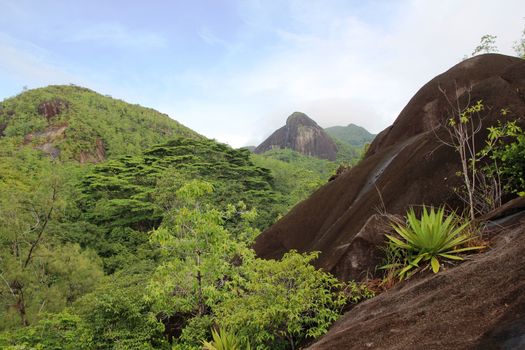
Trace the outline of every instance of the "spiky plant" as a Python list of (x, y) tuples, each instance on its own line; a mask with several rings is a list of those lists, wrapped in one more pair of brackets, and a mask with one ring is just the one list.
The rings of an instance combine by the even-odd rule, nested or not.
[[(472, 239), (470, 235), (464, 233), (469, 223), (463, 223), (459, 217), (453, 213), (447, 216), (443, 206), (436, 210), (431, 206), (429, 210), (423, 205), (421, 218), (417, 217), (413, 208), (408, 211), (406, 224), (393, 224), (392, 226), (400, 238), (390, 235), (386, 235), (389, 241), (389, 247), (397, 256), (402, 255), (402, 261), (385, 265), (381, 268), (387, 269), (396, 268), (398, 277), (402, 279), (410, 275), (413, 269), (430, 265), (434, 273), (439, 272), (442, 259), (457, 260), (464, 260), (459, 254), (464, 252), (482, 249), (482, 246), (463, 247), (467, 242)], [(420, 266), (423, 263), (427, 265)]]
[(235, 333), (228, 332), (227, 330), (221, 328), (218, 332), (213, 328), (212, 333), (213, 340), (211, 343), (203, 340), (204, 349), (209, 350), (250, 350), (251, 348), (249, 344), (244, 347), (242, 346), (242, 342)]

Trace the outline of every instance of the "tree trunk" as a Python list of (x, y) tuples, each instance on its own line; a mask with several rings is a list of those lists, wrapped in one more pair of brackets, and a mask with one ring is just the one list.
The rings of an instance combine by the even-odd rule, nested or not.
[(24, 327), (29, 325), (29, 323), (27, 319), (26, 312), (24, 296), (23, 291), (23, 287), (19, 287), (17, 291), (18, 299), (17, 297), (16, 308), (17, 310), (21, 319), (21, 322)]
[(200, 270), (200, 251), (197, 251), (197, 266), (198, 270), (197, 272), (198, 292), (198, 316), (202, 316), (205, 312), (205, 307), (202, 288), (202, 276)]

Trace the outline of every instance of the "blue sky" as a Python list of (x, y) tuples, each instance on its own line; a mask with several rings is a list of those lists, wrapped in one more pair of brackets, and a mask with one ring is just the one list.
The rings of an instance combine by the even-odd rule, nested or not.
[(482, 1), (452, 0), (391, 0), (363, 1), (313, 0), (289, 1), (266, 0), (108, 1), (0, 0), (0, 99), (16, 95), (25, 86), (32, 88), (53, 84), (76, 84), (135, 103), (160, 110), (202, 134), (237, 147), (260, 142), (284, 122), (287, 116), (296, 110), (306, 112), (323, 127), (356, 123), (376, 133), (390, 125), (415, 92), (430, 79), (458, 62), (475, 48), (481, 36), (488, 33), (498, 36), (497, 43), (501, 53), (513, 54), (512, 45), (520, 37), (525, 25), (525, 2), (521, 0)]

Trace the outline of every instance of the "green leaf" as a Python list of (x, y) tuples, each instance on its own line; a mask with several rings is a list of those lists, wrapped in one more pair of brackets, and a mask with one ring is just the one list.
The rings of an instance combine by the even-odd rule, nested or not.
[(432, 257), (431, 260), (431, 264), (433, 272), (435, 273), (439, 272), (440, 266), (440, 264), (437, 258), (436, 257)]

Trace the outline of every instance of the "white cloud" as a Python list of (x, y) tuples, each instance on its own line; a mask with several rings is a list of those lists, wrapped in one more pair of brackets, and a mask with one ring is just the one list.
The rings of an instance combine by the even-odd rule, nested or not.
[[(300, 2), (291, 7), (295, 11), (289, 16), (299, 23), (313, 24), (304, 31), (294, 31), (282, 28), (272, 28), (282, 41), (269, 56), (263, 57), (249, 69), (233, 76), (208, 76), (204, 78), (207, 91), (221, 90), (220, 95), (228, 91), (230, 97), (237, 96), (238, 110), (246, 110), (246, 103), (252, 103), (252, 112), (244, 117), (253, 121), (250, 134), (258, 134), (250, 143), (261, 139), (260, 135), (268, 135), (277, 127), (283, 125), (287, 116), (296, 110), (308, 113), (322, 126), (343, 125), (354, 123), (364, 126), (373, 132), (378, 132), (390, 125), (410, 99), (426, 82), (457, 63), (477, 45), (481, 36), (490, 33), (498, 36), (498, 44), (502, 53), (512, 54), (511, 45), (522, 33), (525, 2), (510, 0), (496, 3), (491, 1), (415, 1), (405, 1), (384, 26), (365, 21), (353, 15), (342, 16), (336, 12), (328, 13), (329, 7), (325, 6), (322, 11), (306, 11), (307, 6)], [(257, 28), (266, 27), (259, 20)], [(215, 103), (229, 103), (218, 99)]]
[(137, 49), (152, 48), (156, 49), (161, 48), (166, 48), (168, 44), (166, 38), (159, 34), (142, 30), (134, 30), (126, 27), (118, 23), (97, 23), (85, 27), (66, 36), (65, 42), (88, 42), (104, 44), (122, 48), (132, 48)]
[(64, 69), (63, 65), (59, 64), (54, 56), (48, 51), (28, 41), (17, 40), (5, 34), (0, 34), (0, 71), (4, 75), (9, 75), (12, 79), (30, 87), (40, 86), (50, 84), (77, 82), (79, 80)]
[[(347, 1), (290, 1), (284, 7), (282, 1), (248, 0), (239, 5), (244, 25), (232, 39), (215, 35), (205, 24), (200, 29), (200, 38), (210, 45), (224, 48), (217, 57), (204, 57), (209, 67), (198, 69), (190, 64), (182, 68), (162, 67), (165, 76), (145, 80), (148, 70), (132, 79), (134, 71), (123, 71), (127, 79), (125, 84), (111, 74), (112, 67), (100, 72), (93, 72), (85, 62), (70, 69), (49, 52), (28, 42), (18, 41), (0, 34), (0, 71), (22, 80), (28, 80), (27, 85), (72, 82), (90, 87), (134, 103), (138, 102), (168, 113), (175, 119), (205, 135), (236, 146), (259, 143), (277, 128), (283, 125), (288, 115), (295, 111), (304, 111), (324, 127), (356, 123), (375, 133), (390, 125), (410, 99), (426, 82), (461, 60), (464, 55), (470, 54), (484, 34), (498, 35), (497, 43), (502, 53), (512, 54), (512, 43), (520, 37), (524, 24), (525, 3), (521, 0), (501, 0), (497, 2), (486, 0), (415, 0), (367, 2), (367, 6), (387, 8), (378, 12)], [(169, 37), (115, 23), (98, 23), (69, 34), (68, 40), (92, 45), (97, 42), (117, 48), (170, 48)], [(258, 55), (249, 55), (252, 48)], [(355, 12), (350, 6), (359, 6)]]

